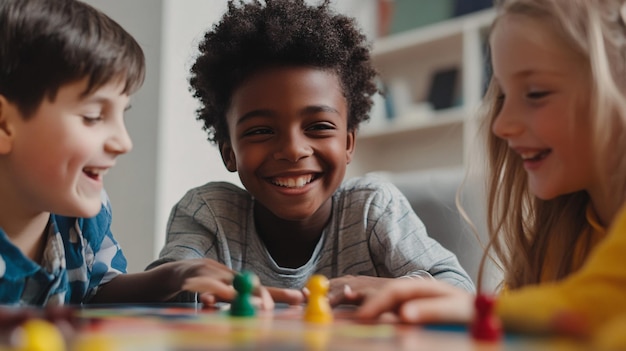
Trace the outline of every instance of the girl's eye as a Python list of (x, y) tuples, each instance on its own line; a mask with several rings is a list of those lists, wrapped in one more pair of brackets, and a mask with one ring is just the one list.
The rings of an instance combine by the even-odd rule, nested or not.
[(546, 91), (539, 91), (535, 92), (530, 92), (525, 96), (529, 99), (533, 100), (537, 100), (545, 97), (549, 95), (550, 93)]
[(505, 94), (501, 94), (497, 96), (496, 101), (496, 110), (499, 111), (501, 110), (504, 104), (506, 96)]

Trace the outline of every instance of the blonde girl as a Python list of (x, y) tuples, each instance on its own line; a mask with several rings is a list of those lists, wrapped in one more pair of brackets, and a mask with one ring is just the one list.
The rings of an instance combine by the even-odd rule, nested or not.
[[(493, 74), (484, 102), (484, 118), (488, 128), (488, 227), (490, 238), (487, 252), (493, 253), (504, 270), (504, 290), (498, 297), (495, 309), (507, 328), (530, 331), (595, 331), (626, 313), (626, 157), (626, 7), (624, 0), (504, 0), (496, 2), (497, 16), (490, 35), (490, 52)], [(473, 318), (473, 296), (448, 285), (431, 281), (398, 281), (367, 297), (358, 314), (363, 318), (373, 318), (385, 311), (395, 311), (405, 322), (466, 322)]]

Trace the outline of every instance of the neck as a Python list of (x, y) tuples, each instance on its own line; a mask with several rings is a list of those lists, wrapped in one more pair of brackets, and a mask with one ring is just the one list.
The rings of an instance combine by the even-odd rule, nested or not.
[(5, 233), (10, 241), (21, 250), (24, 255), (36, 262), (40, 261), (42, 242), (45, 242), (45, 230), (49, 220), (50, 212), (41, 212), (31, 211), (10, 200), (11, 196), (3, 197), (2, 195), (0, 202), (0, 227)]
[(276, 263), (283, 267), (296, 268), (301, 266), (309, 260), (327, 224), (330, 219), (332, 206), (332, 199), (329, 199), (315, 214), (308, 218), (301, 220), (286, 220), (278, 217), (259, 203), (255, 203), (254, 213), (256, 230), (262, 241)]

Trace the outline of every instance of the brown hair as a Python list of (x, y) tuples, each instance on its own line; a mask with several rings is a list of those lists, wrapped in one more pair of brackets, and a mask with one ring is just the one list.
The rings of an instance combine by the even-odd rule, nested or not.
[(27, 117), (35, 111), (45, 97), (54, 100), (58, 89), (63, 85), (88, 77), (88, 86), (84, 94), (88, 94), (113, 79), (125, 79), (124, 93), (131, 94), (142, 85), (145, 73), (145, 61), (143, 51), (133, 37), (117, 23), (101, 12), (82, 2), (74, 0), (1, 0), (0, 5), (0, 94), (5, 96), (9, 101), (16, 103), (23, 115)]

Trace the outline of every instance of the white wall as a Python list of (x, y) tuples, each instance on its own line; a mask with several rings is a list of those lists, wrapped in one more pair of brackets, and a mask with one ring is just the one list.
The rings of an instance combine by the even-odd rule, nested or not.
[(86, 0), (86, 2), (102, 10), (117, 21), (135, 37), (143, 49), (146, 56), (147, 71), (144, 86), (131, 100), (132, 107), (126, 114), (127, 126), (135, 147), (130, 153), (119, 158), (116, 166), (105, 178), (105, 185), (113, 206), (113, 219), (112, 230), (127, 256), (130, 271), (142, 270), (154, 257), (155, 231), (156, 172), (159, 159), (157, 152), (160, 113), (158, 103), (160, 99), (161, 54), (162, 0)]
[[(105, 184), (113, 205), (114, 216), (112, 231), (124, 250), (129, 263), (129, 272), (140, 271), (157, 256), (164, 243), (167, 220), (172, 206), (191, 188), (210, 181), (223, 180), (240, 184), (238, 177), (225, 169), (216, 147), (208, 142), (199, 122), (195, 120), (196, 101), (189, 91), (189, 70), (196, 54), (198, 42), (206, 31), (218, 20), (226, 9), (227, 0), (83, 0), (112, 17), (132, 34), (143, 48), (146, 56), (147, 72), (145, 84), (132, 100), (132, 108), (127, 114), (127, 125), (134, 144), (134, 151), (118, 159), (118, 165), (107, 176)], [(358, 17), (366, 33), (374, 33), (373, 0), (335, 0), (337, 10)], [(308, 0), (314, 4), (318, 0)]]
[(196, 55), (198, 42), (206, 31), (215, 23), (226, 9), (226, 1), (188, 0), (164, 0), (163, 43), (161, 54), (162, 59), (161, 96), (159, 103), (161, 124), (159, 134), (159, 159), (157, 171), (156, 238), (153, 249), (156, 256), (164, 243), (167, 219), (172, 206), (191, 188), (215, 180), (224, 180), (239, 183), (236, 174), (230, 173), (225, 169), (217, 148), (206, 140), (207, 135), (201, 128), (202, 124), (194, 118), (198, 104), (189, 91), (188, 77), (190, 68)]

